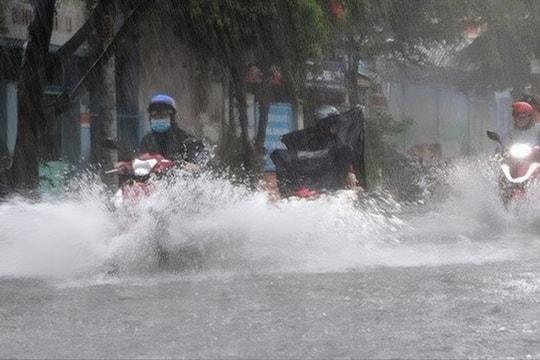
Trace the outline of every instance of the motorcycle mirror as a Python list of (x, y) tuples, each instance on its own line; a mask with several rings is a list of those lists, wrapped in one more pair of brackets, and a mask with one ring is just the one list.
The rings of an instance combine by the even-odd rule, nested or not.
[(188, 151), (193, 151), (197, 152), (202, 150), (204, 146), (203, 145), (200, 141), (194, 138), (189, 138), (185, 140), (184, 140), (182, 144)]
[(189, 138), (185, 140), (184, 140), (182, 144), (186, 152), (187, 158), (184, 159), (188, 161), (192, 162), (198, 157), (204, 148), (204, 147), (203, 143), (199, 140), (194, 138)]
[(487, 133), (488, 138), (499, 143), (502, 143), (500, 135), (498, 133), (491, 131), (488, 130)]
[(116, 139), (108, 137), (104, 139), (102, 143), (105, 148), (112, 150), (116, 150), (119, 152), (118, 157), (121, 159), (129, 159), (131, 160), (135, 154), (135, 151), (132, 146), (120, 142)]
[(109, 149), (119, 150), (120, 146), (117, 140), (112, 138), (107, 138), (103, 140), (103, 146)]

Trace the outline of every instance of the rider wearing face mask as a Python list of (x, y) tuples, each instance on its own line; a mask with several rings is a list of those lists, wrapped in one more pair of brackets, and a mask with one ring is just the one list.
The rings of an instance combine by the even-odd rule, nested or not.
[(144, 136), (141, 142), (139, 151), (142, 153), (146, 152), (151, 153), (158, 153), (169, 159), (176, 160), (183, 160), (192, 163), (196, 163), (203, 146), (201, 141), (195, 138), (195, 136), (186, 130), (179, 127), (175, 121), (176, 109), (176, 104), (173, 98), (164, 94), (156, 94), (151, 98), (148, 108), (149, 118), (151, 131)]
[(534, 145), (540, 144), (540, 125), (534, 121), (533, 114), (533, 109), (531, 105), (525, 102), (515, 102), (512, 106), (512, 113), (514, 126), (503, 138), (503, 143), (505, 147), (509, 146), (516, 143), (524, 143)]

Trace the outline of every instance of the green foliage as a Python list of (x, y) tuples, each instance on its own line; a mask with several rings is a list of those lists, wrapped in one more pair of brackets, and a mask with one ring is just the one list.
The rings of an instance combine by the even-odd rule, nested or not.
[(422, 54), (418, 51), (416, 45), (429, 43), (435, 41), (452, 41), (458, 38), (461, 33), (460, 19), (461, 15), (461, 10), (454, 0), (381, 0), (377, 1), (369, 0), (342, 0), (345, 11), (345, 16), (342, 22), (335, 23), (336, 41), (330, 45), (330, 51), (361, 57), (365, 60), (372, 60), (379, 56), (397, 56), (405, 61), (417, 63), (421, 58)]
[(413, 124), (413, 119), (409, 117), (400, 120), (396, 120), (389, 114), (385, 112), (376, 111), (374, 115), (369, 117), (366, 122), (365, 148), (366, 174), (368, 184), (373, 185), (378, 185), (383, 181), (385, 160), (391, 147), (387, 139), (392, 136), (403, 133)]
[(505, 89), (511, 87), (521, 90), (529, 78), (529, 62), (531, 58), (540, 58), (540, 50), (537, 38), (540, 28), (539, 3), (531, 1), (494, 0), (490, 1), (462, 1), (468, 18), (475, 19), (480, 23), (485, 24), (485, 32), (480, 36), (461, 54), (460, 63), (465, 67), (471, 70), (470, 88), (481, 92)]
[[(199, 55), (203, 73), (222, 72), (228, 75), (234, 85), (231, 93), (236, 96), (243, 137), (243, 147), (246, 151), (245, 158), (249, 157), (247, 144), (250, 140), (246, 139), (247, 115), (243, 113), (245, 108), (241, 103), (244, 96), (238, 93), (245, 91), (243, 81), (244, 75), (250, 65), (256, 65), (263, 73), (263, 78), (268, 76), (272, 67), (277, 67), (282, 75), (285, 92), (297, 95), (302, 92), (305, 75), (305, 64), (308, 59), (322, 55), (322, 45), (328, 35), (329, 25), (317, 0), (292, 0), (288, 1), (276, 0), (238, 0), (234, 1), (218, 0), (177, 0), (168, 3), (168, 9), (174, 23), (176, 33)], [(264, 138), (264, 129), (259, 129), (258, 138)], [(163, 8), (158, 14), (164, 16)], [(167, 2), (162, 2), (163, 6), (167, 7)]]
[[(294, 63), (298, 64), (303, 66), (307, 58), (318, 57), (322, 55), (322, 50), (321, 45), (327, 38), (329, 34), (329, 25), (326, 20), (322, 10), (315, 0), (299, 0), (289, 2), (287, 7), (279, 16), (276, 23), (276, 27), (282, 29), (281, 35), (286, 46), (286, 53), (295, 59)], [(290, 18), (288, 24), (283, 22), (283, 15), (289, 13)]]
[[(293, 0), (295, 1), (281, 2), (287, 4), (282, 7), (275, 20), (273, 27), (276, 34), (277, 43), (282, 49), (282, 55), (278, 64), (289, 83), (287, 84), (298, 97), (302, 97), (306, 73), (307, 69), (305, 64), (308, 59), (314, 59), (322, 57), (325, 45), (330, 37), (331, 33), (330, 25), (322, 9), (318, 4), (318, 0)], [(274, 0), (279, 4), (280, 0)]]
[(170, 13), (176, 25), (176, 30), (180, 37), (189, 42), (192, 48), (204, 56), (206, 60), (213, 59), (218, 61), (225, 67), (229, 67), (235, 62), (252, 58), (254, 63), (265, 65), (281, 65), (287, 63), (285, 67), (298, 69), (308, 57), (321, 55), (321, 41), (326, 38), (328, 28), (321, 10), (316, 0), (294, 0), (290, 1), (272, 0), (238, 0), (234, 1), (216, 0), (185, 0), (173, 2)]
[[(279, 66), (287, 84), (298, 97), (302, 97), (306, 59), (324, 56), (333, 57), (346, 57), (352, 65), (359, 59), (371, 61), (384, 57), (418, 65), (425, 61), (425, 52), (420, 51), (434, 44), (452, 44), (462, 40), (464, 26), (463, 19), (483, 18), (488, 24), (488, 31), (474, 41), (464, 54), (463, 65), (472, 72), (471, 83), (476, 88), (491, 89), (522, 85), (528, 76), (528, 61), (531, 56), (540, 57), (540, 43), (536, 40), (540, 30), (540, 5), (537, 1), (495, 0), (485, 1), (461, 0), (340, 0), (345, 12), (342, 19), (336, 18), (332, 10), (333, 0), (177, 0), (169, 1), (161, 0), (158, 18), (170, 15), (179, 36), (189, 44), (201, 57), (200, 64), (225, 75), (233, 69), (241, 73), (248, 63), (255, 63), (261, 70), (271, 65)], [(396, 122), (382, 114), (376, 114), (368, 124), (368, 128), (375, 123), (377, 127), (368, 129), (367, 146), (372, 154), (384, 155), (383, 135), (399, 132), (410, 123), (410, 119)], [(211, 72), (203, 68), (202, 73)], [(349, 73), (352, 78), (354, 70)]]

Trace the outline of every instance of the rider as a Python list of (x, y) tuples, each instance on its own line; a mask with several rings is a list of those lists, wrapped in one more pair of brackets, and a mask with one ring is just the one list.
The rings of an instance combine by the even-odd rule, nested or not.
[[(194, 171), (198, 169), (199, 156), (204, 146), (195, 136), (186, 130), (179, 127), (175, 121), (175, 117), (177, 110), (175, 101), (171, 96), (164, 94), (156, 94), (151, 99), (148, 106), (149, 119), (151, 131), (146, 134), (141, 141), (139, 149), (139, 153), (159, 154), (167, 159), (181, 161), (184, 169), (190, 171)], [(120, 161), (114, 165), (118, 170), (126, 171), (129, 167), (128, 163), (124, 161)]]
[(352, 149), (341, 141), (338, 135), (339, 127), (341, 116), (340, 112), (334, 107), (329, 105), (322, 105), (315, 110), (314, 115), (315, 122), (320, 134), (320, 143), (321, 147), (335, 150), (335, 157), (336, 173), (340, 187), (348, 189), (352, 189), (358, 187), (358, 181), (355, 174), (355, 170), (352, 164)]
[(182, 160), (189, 163), (197, 163), (198, 157), (203, 147), (202, 141), (196, 139), (193, 134), (178, 126), (175, 119), (177, 113), (176, 102), (171, 96), (164, 94), (156, 94), (151, 99), (148, 106), (149, 119), (151, 131), (144, 136), (141, 142), (139, 150), (142, 153), (158, 153), (169, 159), (176, 160)]
[(533, 109), (533, 117), (535, 121), (535, 122), (540, 123), (540, 98), (538, 95), (534, 94), (524, 94), (521, 99), (520, 101), (525, 102), (531, 105)]
[(512, 104), (512, 114), (514, 127), (504, 135), (502, 141), (504, 146), (507, 147), (515, 143), (526, 143), (535, 145), (540, 144), (540, 124), (535, 122), (533, 116), (533, 107), (526, 102), (519, 101)]

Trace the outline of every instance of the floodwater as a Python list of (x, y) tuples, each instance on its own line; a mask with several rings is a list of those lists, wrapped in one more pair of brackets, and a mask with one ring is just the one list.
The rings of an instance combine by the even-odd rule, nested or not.
[[(414, 204), (401, 203), (385, 193), (368, 193), (359, 200), (347, 193), (312, 201), (283, 201), (271, 204), (263, 192), (254, 194), (206, 174), (196, 179), (182, 178), (164, 187), (127, 213), (110, 209), (109, 195), (98, 182), (86, 177), (76, 184), (69, 197), (32, 202), (15, 199), (0, 205), (0, 358), (176, 358), (201, 359), (444, 358), (540, 358), (540, 236), (540, 201), (527, 201), (507, 211), (499, 203), (490, 171), (472, 160), (460, 162), (451, 168), (438, 195)], [(159, 269), (155, 252), (156, 233), (171, 252), (168, 264)]]

